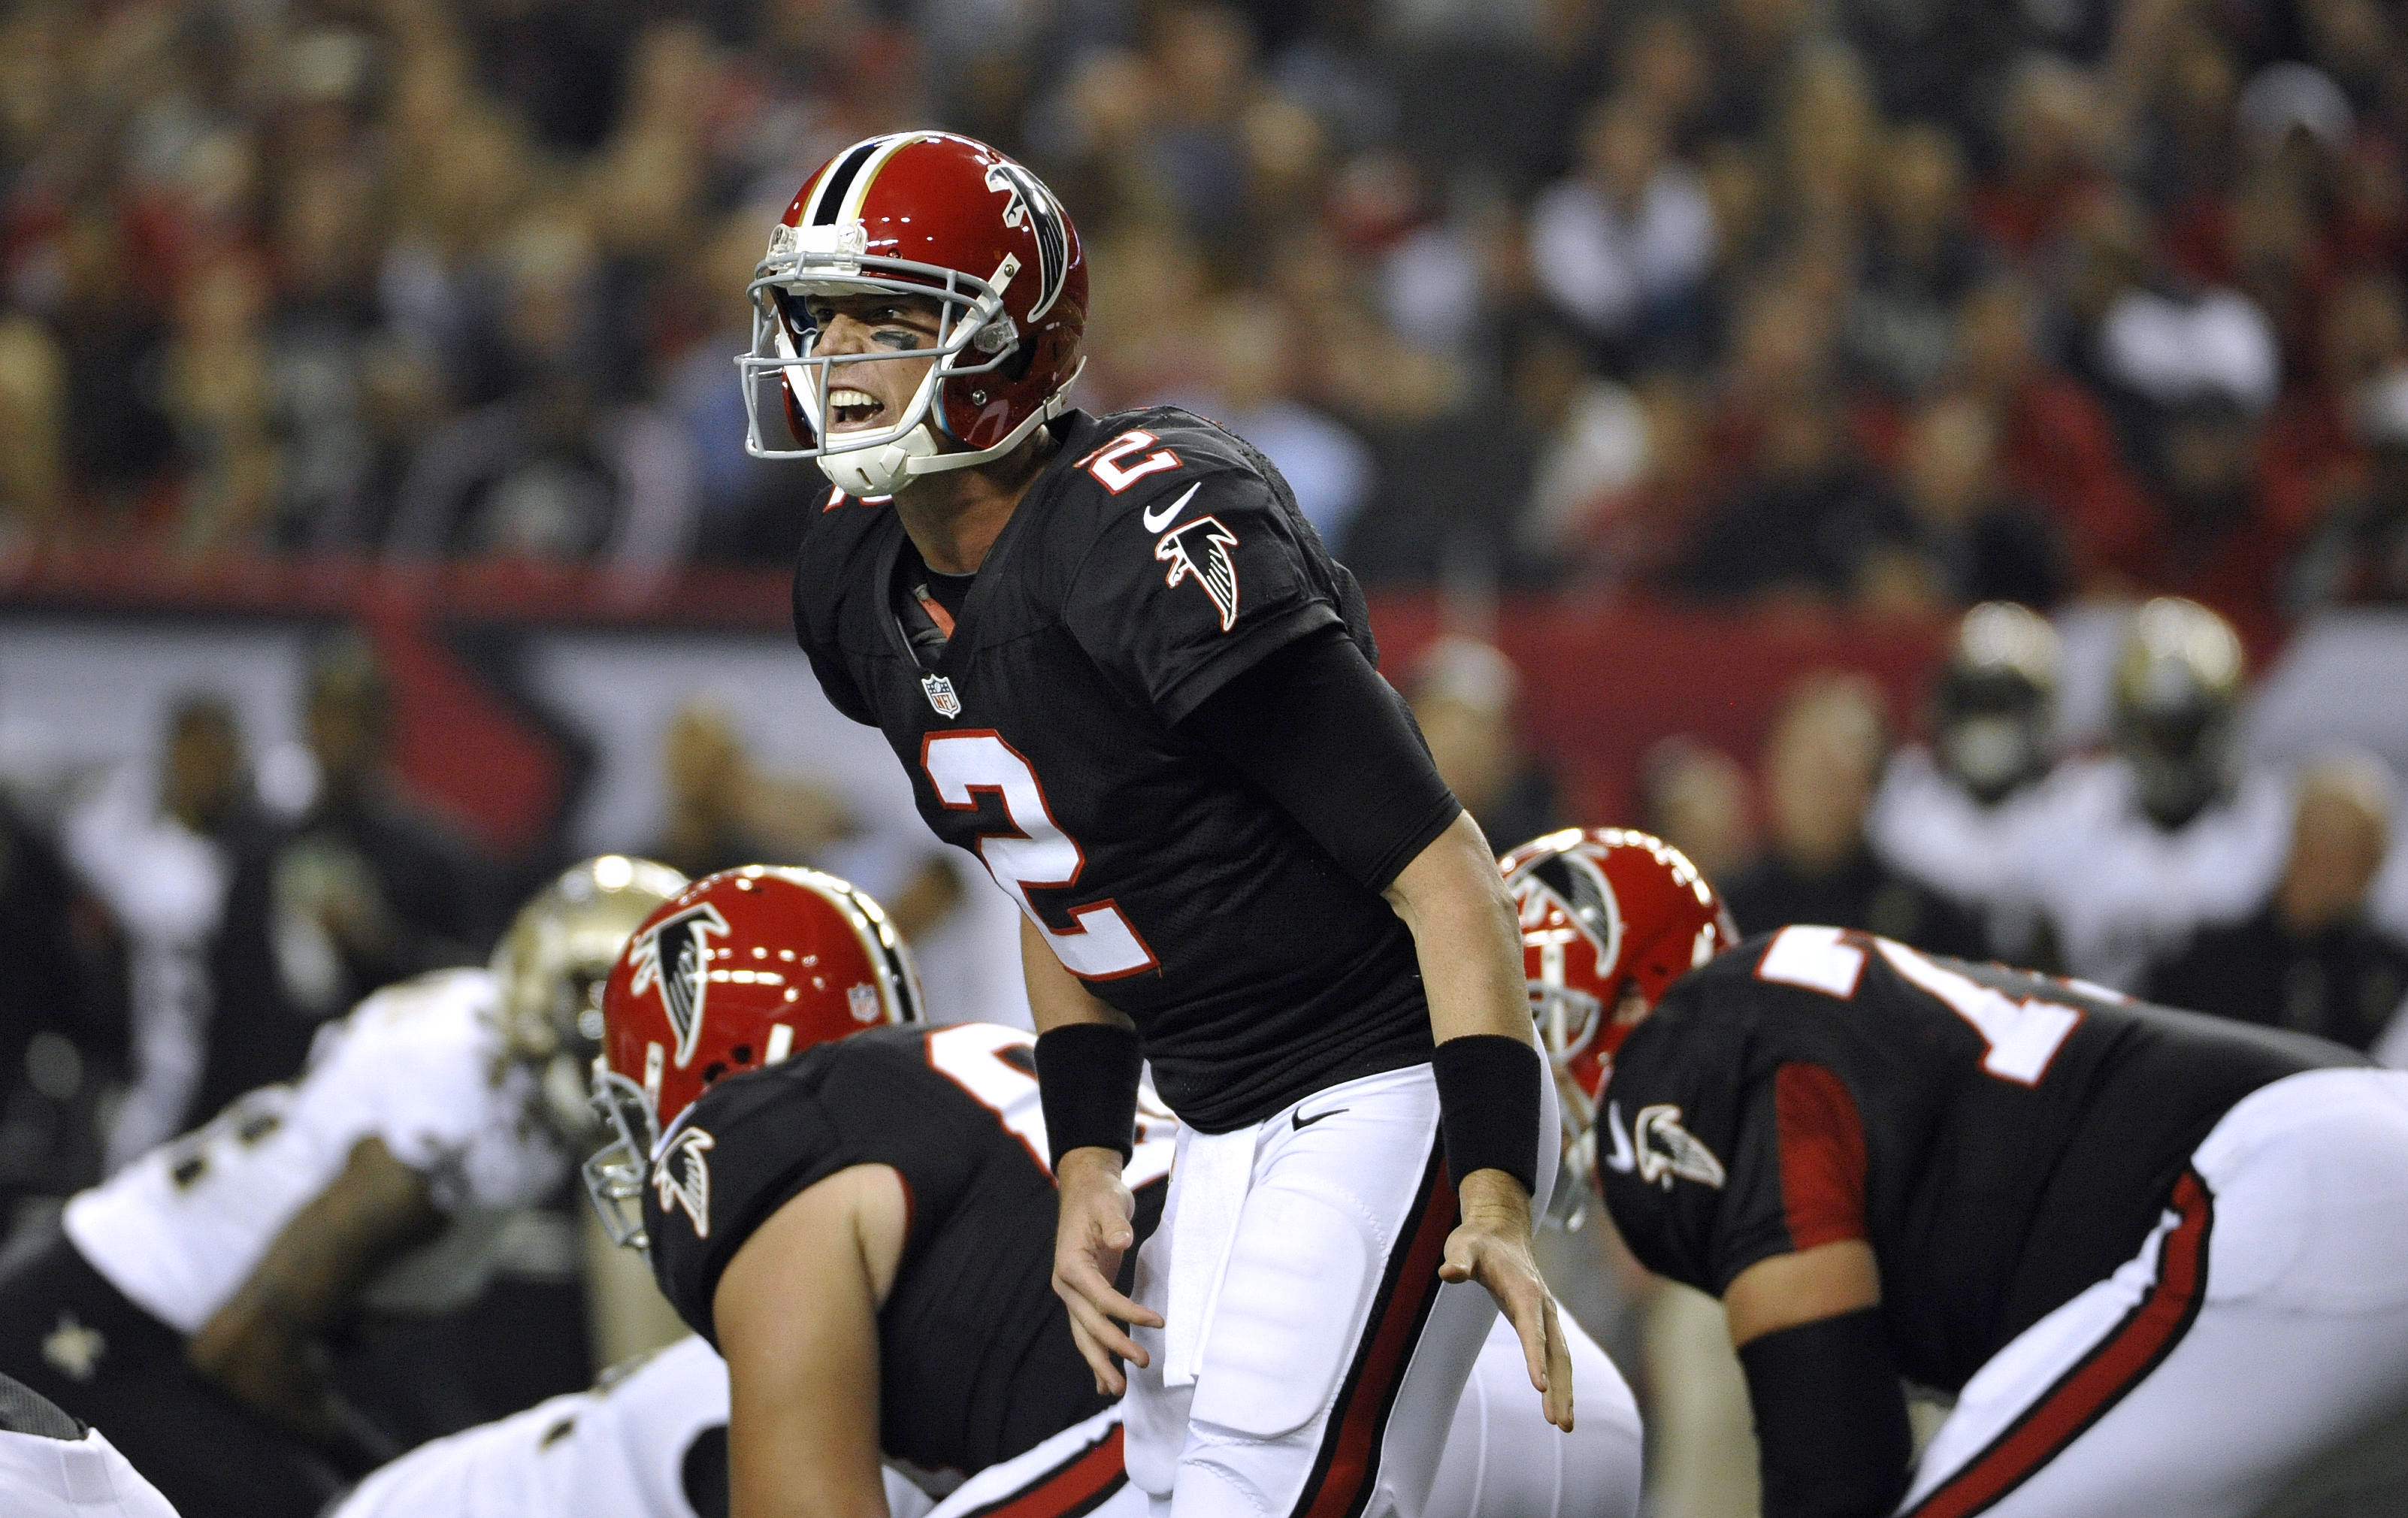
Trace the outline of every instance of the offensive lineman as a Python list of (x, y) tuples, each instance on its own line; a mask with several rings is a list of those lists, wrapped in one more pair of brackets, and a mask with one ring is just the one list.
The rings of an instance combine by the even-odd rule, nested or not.
[[(1531, 1197), (1547, 1194), (1557, 1154), (1502, 895), (1484, 839), (1438, 776), (1407, 712), (1381, 679), (1359, 590), (1323, 548), (1268, 461), (1228, 432), (1175, 408), (1096, 418), (1067, 408), (1081, 361), (1086, 276), (1075, 229), (1034, 175), (979, 142), (910, 131), (854, 144), (805, 181), (752, 280), (754, 343), (739, 362), (755, 454), (815, 458), (838, 489), (806, 511), (795, 588), (796, 635), (833, 705), (888, 737), (933, 830), (981, 858), (1024, 909), (1023, 946), (1060, 1200), (1054, 1282), (1099, 1390), (1125, 1385), (1117, 1356), (1139, 1368), (1129, 1410), (1131, 1479), (1179, 1514), (1417, 1511), (1451, 1411), (1490, 1323), (1489, 1299), (1439, 1283), (1479, 1281), (1515, 1325), (1549, 1419), (1570, 1426), (1570, 1373), (1529, 1245)], [(1127, 1296), (1112, 1281), (1135, 1236), (1124, 1183), (1141, 1058), (1181, 1122), (1179, 1178)], [(760, 418), (781, 405), (801, 449), (773, 448)]]
[[(1550, 834), (1508, 856), (1537, 996), (1558, 1006), (1564, 1068), (1600, 1102), (1601, 1190), (1622, 1236), (1648, 1267), (1723, 1297), (1755, 1406), (1768, 1518), (1858, 1514), (2236, 1517), (2389, 1480), (2408, 1457), (2408, 1075), (2374, 1069), (2338, 1045), (2150, 1007), (2087, 985), (1940, 958), (1866, 934), (1795, 925), (1733, 947), (1713, 890), (1680, 853), (1641, 833)], [(1954, 1410), (1913, 1468), (1900, 1379), (1954, 1395)]]
[[(913, 1517), (930, 1499), (880, 1462), (894, 1455), (931, 1490), (950, 1492), (938, 1518), (1009, 1506), (1017, 1518), (1094, 1511), (1136, 1518), (1145, 1502), (1122, 1478), (1119, 1410), (1097, 1394), (1049, 1283), (1054, 1210), (1029, 1035), (988, 1024), (917, 1025), (911, 977), (868, 898), (814, 872), (755, 867), (699, 881), (638, 930), (606, 995), (606, 1055), (595, 1083), (621, 1138), (587, 1167), (588, 1184), (615, 1235), (648, 1241), (652, 1263), (690, 1324), (727, 1351), (737, 1387), (703, 1339), (686, 1339), (599, 1387), (423, 1447), (368, 1478), (337, 1518), (397, 1518), (435, 1511), (467, 1518), (709, 1518), (731, 1510), (743, 1517), (793, 1509)], [(1569, 1327), (1593, 1411), (1575, 1436), (1549, 1428), (1527, 1400), (1518, 1339), (1500, 1322), (1458, 1409), (1430, 1518), (1622, 1518), (1636, 1511), (1640, 1469), (1636, 1408), (1601, 1351)], [(1129, 1170), (1146, 1224), (1160, 1210), (1170, 1123), (1155, 1110)]]
[(384, 1436), (334, 1393), (321, 1363), (320, 1337), (350, 1315), (388, 1268), (471, 1212), (530, 1205), (560, 1181), (585, 1126), (573, 1075), (577, 1017), (635, 924), (684, 880), (662, 866), (606, 855), (572, 868), (521, 909), (488, 968), (437, 971), (375, 993), (324, 1036), (298, 1081), (251, 1092), (210, 1124), (152, 1152), (68, 1203), (60, 1233), (0, 1279), (0, 1369), (110, 1435), (187, 1518), (311, 1518), (342, 1483), (338, 1469), (373, 1465)]

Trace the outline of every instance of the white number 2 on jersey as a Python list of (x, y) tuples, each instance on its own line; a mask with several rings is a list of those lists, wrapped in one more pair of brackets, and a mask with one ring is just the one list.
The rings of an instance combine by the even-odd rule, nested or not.
[[(1900, 976), (1936, 998), (1974, 1029), (1987, 1046), (1981, 1065), (1985, 1073), (2024, 1085), (2036, 1085), (2084, 1014), (2070, 1006), (2033, 999), (2018, 1000), (1930, 961), (1913, 949), (1882, 938), (1866, 936), (1858, 939), (1874, 947)], [(1783, 929), (1765, 952), (1756, 971), (1760, 979), (1800, 986), (1842, 999), (1854, 997), (1866, 951), (1839, 928), (1793, 926)]]
[(1083, 855), (1077, 843), (1055, 824), (1039, 781), (1025, 759), (992, 730), (932, 733), (924, 739), (922, 762), (942, 805), (954, 809), (975, 809), (980, 791), (996, 795), (1017, 834), (982, 834), (978, 843), (980, 855), (996, 882), (1014, 895), (1029, 920), (1041, 929), (1063, 966), (1084, 980), (1114, 979), (1156, 967), (1156, 958), (1115, 904), (1111, 901), (1070, 909), (1073, 928), (1059, 931), (1046, 923), (1028, 894), (1031, 887), (1066, 887), (1075, 884), (1083, 869)]

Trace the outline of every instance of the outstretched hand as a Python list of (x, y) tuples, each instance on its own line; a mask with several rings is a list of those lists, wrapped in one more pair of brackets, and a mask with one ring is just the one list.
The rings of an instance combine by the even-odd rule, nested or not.
[(1447, 1282), (1476, 1281), (1490, 1293), (1520, 1339), (1531, 1383), (1542, 1396), (1544, 1415), (1549, 1423), (1569, 1433), (1573, 1427), (1573, 1383), (1568, 1347), (1559, 1324), (1557, 1307), (1539, 1270), (1532, 1247), (1530, 1200), (1518, 1182), (1501, 1170), (1481, 1169), (1465, 1178), (1457, 1189), (1462, 1220), (1447, 1239), (1439, 1274)]
[(1062, 1156), (1057, 1171), (1058, 1213), (1053, 1286), (1067, 1305), (1075, 1344), (1092, 1370), (1098, 1393), (1117, 1396), (1126, 1392), (1125, 1378), (1113, 1356), (1146, 1367), (1148, 1354), (1118, 1325), (1118, 1322), (1160, 1328), (1162, 1317), (1122, 1294), (1113, 1285), (1123, 1255), (1134, 1241), (1132, 1195), (1122, 1180), (1122, 1155), (1112, 1149), (1095, 1147), (1073, 1150)]

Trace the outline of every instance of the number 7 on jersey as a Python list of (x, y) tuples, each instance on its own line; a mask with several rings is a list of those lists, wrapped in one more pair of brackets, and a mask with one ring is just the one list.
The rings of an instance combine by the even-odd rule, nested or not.
[(1042, 932), (1065, 967), (1085, 980), (1115, 979), (1154, 968), (1159, 962), (1112, 900), (1069, 909), (1073, 927), (1060, 930), (1048, 924), (1030, 896), (1030, 889), (1074, 886), (1084, 867), (1083, 852), (1054, 821), (1040, 782), (1025, 757), (990, 729), (927, 734), (923, 741), (922, 764), (942, 806), (957, 810), (976, 809), (981, 791), (996, 795), (1015, 833), (986, 833), (979, 836), (979, 854), (996, 881), (1017, 898), (1024, 912)]

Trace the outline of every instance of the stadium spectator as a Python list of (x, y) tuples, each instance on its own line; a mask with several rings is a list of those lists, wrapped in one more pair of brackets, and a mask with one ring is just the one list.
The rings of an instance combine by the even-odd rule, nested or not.
[(111, 773), (68, 814), (64, 830), (64, 856), (79, 878), (116, 920), (126, 942), (129, 1009), (129, 1087), (108, 1131), (105, 1161), (110, 1170), (179, 1130), (191, 1112), (200, 1085), (214, 997), (208, 959), (223, 917), (233, 867), (222, 838), (248, 811), (242, 739), (230, 707), (215, 696), (188, 695), (166, 713), (162, 756), (155, 767), (132, 761)]
[(1980, 957), (1984, 946), (1980, 925), (1971, 916), (1883, 864), (1868, 845), (1866, 822), (1887, 748), (1884, 702), (1878, 687), (1863, 677), (1823, 672), (1801, 680), (1789, 695), (1766, 742), (1761, 773), (1767, 809), (1768, 848), (1756, 861), (1727, 877), (1722, 892), (1742, 933), (1754, 934), (1797, 922), (1860, 928), (1939, 952)]
[(1999, 481), (1997, 420), (1979, 401), (1955, 395), (1933, 401), (1916, 415), (1902, 452), (1903, 500), (1914, 521), (1914, 537), (1906, 543), (1875, 551), (1868, 566), (1865, 589), (1868, 603), (1911, 609), (2000, 599), (2047, 607), (2062, 594), (2056, 545), (2047, 523), (2031, 508), (2006, 494)]
[(1711, 203), (1692, 168), (1668, 155), (1664, 126), (1635, 98), (1609, 97), (1591, 108), (1580, 126), (1578, 172), (1543, 191), (1531, 208), (1531, 250), (1541, 286), (1556, 308), (1604, 353), (1626, 357), (1644, 348), (1654, 328), (1677, 324), (1708, 267), (1715, 243)]
[(1440, 775), (1492, 843), (1501, 850), (1566, 824), (1553, 778), (1523, 747), (1512, 720), (1522, 678), (1510, 660), (1494, 646), (1460, 636), (1441, 637), (1416, 658), (1407, 686), (1411, 705)]
[[(761, 785), (730, 715), (719, 704), (706, 699), (690, 702), (677, 711), (661, 738), (665, 809), (659, 833), (641, 853), (668, 865), (693, 879), (749, 864), (799, 863), (805, 855), (762, 838), (756, 829)], [(843, 818), (824, 802), (826, 809), (816, 829), (819, 843), (843, 829)]]
[(0, 792), (0, 1208), (30, 1196), (54, 1196), (99, 1179), (98, 1102), (122, 1070), (126, 1033), (122, 985), (93, 930), (94, 907), (76, 887), (54, 841), (13, 797)]
[(1342, 424), (1295, 397), (1288, 377), (1295, 372), (1293, 331), (1283, 306), (1260, 295), (1240, 295), (1216, 301), (1206, 315), (1210, 375), (1203, 392), (1189, 399), (1192, 408), (1235, 432), (1270, 458), (1294, 491), (1298, 508), (1326, 541), (1340, 541), (1374, 488), (1373, 463), (1368, 447)]
[(2358, 393), (2355, 434), (2367, 454), (2363, 486), (2336, 501), (2320, 528), (2299, 557), (2289, 592), (2294, 605), (2303, 610), (2334, 604), (2408, 604), (2408, 365), (2401, 365), (2367, 382)]
[(302, 714), (303, 736), (316, 772), (315, 795), (293, 823), (274, 866), (280, 978), (288, 994), (315, 1019), (340, 1010), (375, 988), (434, 968), (480, 963), (498, 923), (493, 868), (457, 831), (398, 788), (392, 770), (395, 699), (389, 671), (365, 638), (345, 635), (325, 641), (310, 659)]
[(1710, 880), (1734, 877), (1756, 852), (1749, 803), (1750, 782), (1744, 767), (1724, 752), (1685, 736), (1673, 736), (1653, 745), (1641, 761), (1640, 811), (1641, 826), (1682, 850)]
[(1963, 152), (1949, 133), (1926, 122), (1888, 133), (1873, 175), (1872, 214), (1859, 279), (1846, 322), (1843, 349), (1855, 366), (1882, 390), (1909, 398), (1926, 394), (1946, 377), (1955, 361), (1957, 309), (1987, 271), (1987, 256), (1965, 221)]
[(648, 406), (612, 403), (600, 348), (602, 315), (592, 303), (599, 271), (595, 250), (582, 229), (566, 221), (537, 219), (521, 225), (509, 248), (504, 330), (525, 387), (454, 421), (431, 437), (402, 485), (389, 548), (401, 555), (523, 556), (542, 559), (604, 558), (632, 568), (658, 568), (685, 555), (695, 528), (694, 466), (685, 437), (670, 419)]
[(2300, 777), (2287, 855), (2272, 895), (2254, 915), (2233, 925), (2202, 929), (2186, 949), (2153, 965), (2145, 981), (2147, 999), (2318, 1035), (2363, 1051), (2372, 1047), (2408, 1005), (2408, 949), (2381, 933), (2367, 921), (2368, 893), (2387, 852), (2393, 808), (2393, 778), (2381, 761), (2361, 752), (2344, 752), (2311, 764)]

